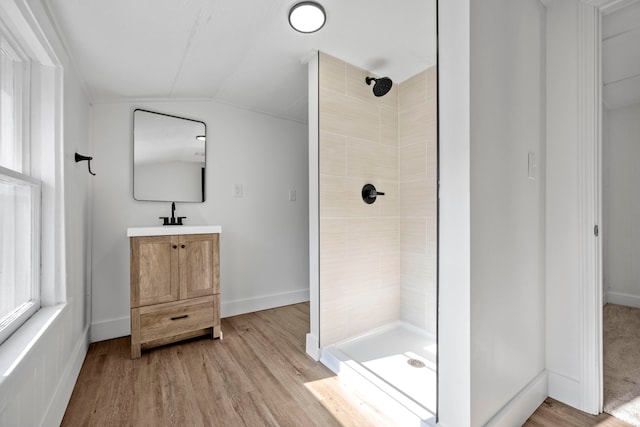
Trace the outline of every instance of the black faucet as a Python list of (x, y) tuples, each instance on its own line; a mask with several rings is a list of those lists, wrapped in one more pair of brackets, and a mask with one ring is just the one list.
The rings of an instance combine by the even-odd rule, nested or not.
[(185, 217), (177, 217), (177, 221), (176, 222), (175, 211), (175, 202), (172, 202), (171, 209), (172, 214), (170, 218), (168, 217), (158, 217), (163, 220), (163, 225), (183, 225), (183, 219), (187, 218)]

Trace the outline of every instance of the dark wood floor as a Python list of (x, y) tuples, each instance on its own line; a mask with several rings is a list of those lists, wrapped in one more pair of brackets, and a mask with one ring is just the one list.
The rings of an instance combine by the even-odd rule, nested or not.
[[(62, 422), (63, 426), (345, 426), (393, 426), (399, 424), (384, 413), (384, 407), (373, 396), (345, 384), (323, 365), (310, 359), (304, 351), (305, 336), (308, 331), (309, 304), (298, 304), (290, 306), (222, 319), (223, 340), (197, 339), (144, 352), (140, 359), (130, 360), (129, 337), (91, 344)], [(548, 398), (527, 421), (526, 426), (585, 426), (616, 427), (629, 425), (603, 414), (597, 417), (582, 413)]]

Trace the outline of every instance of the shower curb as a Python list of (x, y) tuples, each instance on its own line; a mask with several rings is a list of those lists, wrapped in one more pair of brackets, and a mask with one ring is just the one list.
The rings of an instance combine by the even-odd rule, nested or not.
[[(320, 361), (339, 377), (349, 384), (354, 386), (369, 393), (374, 392), (377, 398), (387, 400), (388, 403), (384, 405), (385, 411), (393, 412), (394, 416), (403, 425), (421, 427), (432, 427), (436, 426), (435, 416), (405, 396), (402, 396), (390, 386), (386, 384), (365, 368), (359, 366), (346, 355), (332, 345), (321, 349)], [(429, 413), (430, 417), (424, 419), (415, 412)], [(415, 410), (410, 409), (412, 406)]]

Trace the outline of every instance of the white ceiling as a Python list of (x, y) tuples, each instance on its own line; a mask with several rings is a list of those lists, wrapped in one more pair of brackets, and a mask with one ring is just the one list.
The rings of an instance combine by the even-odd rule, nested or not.
[(302, 122), (307, 122), (307, 69), (301, 60), (316, 48), (380, 76), (387, 76), (400, 83), (436, 62), (436, 0), (319, 0), (327, 12), (327, 24), (316, 34), (300, 34), (288, 25), (288, 9), (298, 1), (290, 0), (45, 0), (60, 34), (94, 102), (127, 99), (212, 99), (244, 108)]
[(640, 0), (603, 17), (602, 28), (603, 41), (602, 46), (602, 73), (604, 84), (603, 95), (605, 106), (610, 109), (619, 108), (640, 103)]

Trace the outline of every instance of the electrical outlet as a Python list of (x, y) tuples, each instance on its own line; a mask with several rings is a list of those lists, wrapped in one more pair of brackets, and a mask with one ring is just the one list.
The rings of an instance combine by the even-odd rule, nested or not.
[(296, 201), (296, 197), (297, 197), (295, 189), (290, 189), (289, 192), (289, 201)]

